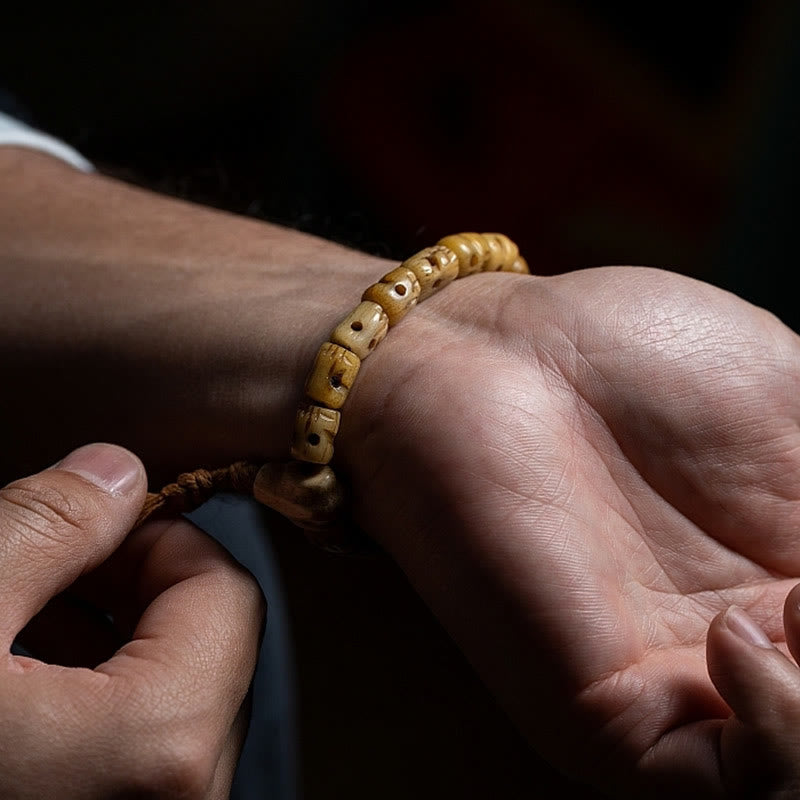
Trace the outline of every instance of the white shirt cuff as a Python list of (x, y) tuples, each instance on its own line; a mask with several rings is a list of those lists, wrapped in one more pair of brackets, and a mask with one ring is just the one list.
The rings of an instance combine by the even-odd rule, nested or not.
[(84, 172), (94, 172), (94, 166), (77, 151), (62, 141), (54, 137), (30, 127), (8, 115), (0, 111), (0, 145), (26, 147), (47, 153), (63, 161)]

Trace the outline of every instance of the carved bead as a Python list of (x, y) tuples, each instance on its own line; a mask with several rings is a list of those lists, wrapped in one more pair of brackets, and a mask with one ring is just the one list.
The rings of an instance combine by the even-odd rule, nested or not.
[(389, 322), (386, 313), (380, 305), (371, 301), (363, 301), (333, 330), (330, 336), (330, 341), (353, 352), (360, 360), (366, 358), (387, 334)]
[(447, 285), (458, 277), (459, 266), (457, 256), (450, 248), (442, 246), (434, 246), (423, 250), (403, 262), (402, 266), (412, 271), (418, 280), (420, 287), (419, 303), (435, 292)]
[(299, 461), (268, 463), (261, 467), (254, 480), (253, 493), (256, 500), (280, 513), (301, 528), (317, 530), (331, 524), (340, 516), (344, 503), (344, 492), (331, 467)]
[(490, 256), (489, 245), (481, 234), (471, 232), (449, 235), (444, 237), (437, 242), (438, 245), (447, 247), (456, 254), (459, 265), (459, 278), (482, 271)]
[(301, 407), (298, 411), (296, 417), (295, 428), (291, 452), (293, 457), (303, 461), (319, 464), (327, 464), (333, 456), (333, 441), (339, 427), (341, 414), (335, 410), (312, 405), (308, 407)]
[(356, 354), (337, 344), (326, 342), (320, 348), (311, 371), (307, 379), (305, 388), (307, 396), (316, 402), (329, 408), (339, 408), (343, 405), (360, 367), (360, 359)]
[(510, 266), (504, 267), (503, 271), (518, 273), (530, 274), (530, 270), (526, 260), (522, 256), (518, 256)]
[(367, 288), (362, 297), (364, 301), (368, 300), (379, 304), (386, 313), (390, 327), (397, 323), (418, 301), (420, 293), (420, 285), (414, 273), (408, 268), (401, 266), (390, 271), (378, 282)]
[(484, 266), (484, 271), (496, 271), (507, 270), (519, 256), (518, 246), (508, 237), (503, 234), (493, 233), (484, 233), (482, 234), (488, 245), (490, 254)]

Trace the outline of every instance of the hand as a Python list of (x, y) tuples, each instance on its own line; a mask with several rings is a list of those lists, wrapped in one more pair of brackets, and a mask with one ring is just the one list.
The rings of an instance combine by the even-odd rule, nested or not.
[(800, 507), (800, 351), (796, 335), (766, 312), (712, 286), (676, 274), (644, 268), (598, 268), (547, 278), (500, 275), (470, 276), (426, 301), (396, 327), (363, 365), (344, 411), (336, 455), (354, 488), (357, 520), (395, 558), (533, 745), (556, 765), (597, 786), (626, 796), (715, 798), (735, 795), (723, 732), (731, 728), (731, 710), (709, 677), (705, 655), (707, 631), (715, 616), (734, 603), (747, 611), (784, 650), (779, 610), (800, 572), (797, 524)]
[[(111, 445), (92, 445), (76, 450), (52, 468), (0, 489), (0, 633), (4, 653), (0, 684), (0, 796), (14, 800), (25, 798), (183, 797), (216, 800), (227, 798), (247, 726), (246, 696), (255, 666), (264, 611), (263, 598), (253, 578), (203, 533), (185, 520), (148, 524), (129, 534), (147, 491), (144, 470), (138, 459), (127, 451)], [(15, 637), (35, 658), (10, 654)]]
[[(717, 748), (731, 710), (708, 676), (704, 646), (710, 620), (733, 603), (744, 608), (785, 648), (778, 610), (800, 571), (795, 538), (798, 492), (798, 349), (796, 335), (763, 311), (701, 282), (657, 270), (610, 267), (542, 279), (509, 275), (476, 275), (456, 282), (411, 312), (365, 362), (344, 410), (335, 459), (353, 488), (358, 523), (393, 555), (534, 745), (556, 764), (603, 788), (660, 796), (722, 797), (729, 789)], [(320, 343), (376, 277), (396, 266), (280, 229), (132, 189), (101, 177), (79, 175), (45, 157), (22, 151), (0, 155), (0, 236), (0, 363), (14, 390), (1, 432), (0, 474), (12, 464), (46, 464), (74, 442), (103, 439), (124, 442), (144, 457), (155, 489), (188, 468), (222, 466), (234, 460), (282, 458), (307, 370)], [(53, 417), (41, 375), (56, 375), (67, 387), (60, 417)]]

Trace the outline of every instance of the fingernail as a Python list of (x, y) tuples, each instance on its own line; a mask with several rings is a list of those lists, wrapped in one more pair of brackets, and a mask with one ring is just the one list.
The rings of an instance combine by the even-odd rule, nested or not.
[(91, 444), (76, 449), (55, 465), (55, 468), (72, 472), (81, 476), (115, 496), (126, 494), (138, 485), (143, 468), (138, 458), (127, 450), (119, 446), (108, 444)]
[(768, 637), (759, 625), (743, 610), (736, 606), (731, 606), (725, 614), (725, 622), (728, 628), (741, 639), (752, 645), (768, 649), (772, 649), (774, 646)]

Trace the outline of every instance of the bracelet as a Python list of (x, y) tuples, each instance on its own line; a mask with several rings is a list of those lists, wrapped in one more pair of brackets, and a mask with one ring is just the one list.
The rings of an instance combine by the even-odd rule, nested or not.
[(346, 493), (330, 464), (343, 406), (364, 359), (369, 356), (392, 328), (414, 307), (458, 278), (481, 272), (529, 273), (529, 267), (512, 240), (500, 233), (460, 233), (443, 237), (433, 246), (416, 253), (366, 289), (359, 304), (333, 330), (319, 349), (305, 384), (305, 398), (298, 408), (290, 448), (291, 460), (256, 465), (243, 461), (212, 471), (202, 469), (180, 475), (176, 482), (148, 495), (136, 526), (153, 516), (186, 512), (198, 507), (217, 491), (250, 492), (257, 501), (284, 515), (321, 548), (336, 552), (353, 550), (353, 531), (346, 519)]
[(280, 512), (323, 548), (339, 552), (353, 548), (342, 523), (346, 506), (345, 492), (330, 464), (334, 450), (333, 443), (340, 424), (341, 409), (357, 376), (362, 361), (370, 355), (392, 327), (414, 307), (458, 278), (480, 272), (499, 271), (529, 273), (528, 265), (520, 255), (516, 244), (505, 235), (496, 233), (461, 233), (443, 237), (433, 246), (416, 253), (366, 289), (359, 304), (333, 330), (318, 352), (305, 384), (306, 399), (298, 408), (290, 451), (293, 459), (287, 463), (267, 463), (258, 471), (252, 491), (256, 500)]

